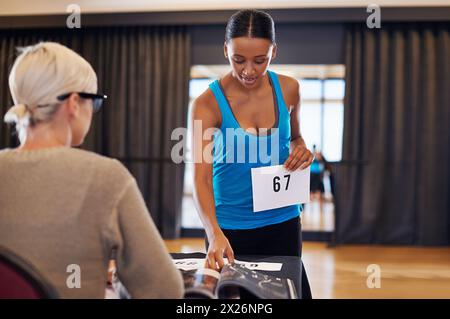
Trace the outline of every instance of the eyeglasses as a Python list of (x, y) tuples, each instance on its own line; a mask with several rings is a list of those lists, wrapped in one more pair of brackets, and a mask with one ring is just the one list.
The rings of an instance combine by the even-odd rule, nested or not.
[(81, 98), (88, 99), (92, 99), (93, 101), (93, 112), (95, 113), (99, 111), (105, 99), (106, 100), (108, 95), (96, 94), (81, 92), (70, 92), (72, 93), (67, 93), (59, 96), (56, 98), (60, 101), (62, 101), (66, 99), (73, 93), (77, 93)]

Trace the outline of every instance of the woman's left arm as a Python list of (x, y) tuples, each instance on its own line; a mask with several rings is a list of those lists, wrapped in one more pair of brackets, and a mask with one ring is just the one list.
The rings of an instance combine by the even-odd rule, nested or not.
[(288, 158), (285, 162), (284, 165), (287, 170), (293, 171), (298, 169), (302, 170), (310, 166), (314, 158), (313, 154), (308, 150), (300, 132), (299, 114), (300, 110), (300, 89), (298, 81), (294, 79), (290, 79), (289, 83), (287, 103), (290, 110), (291, 141), (291, 152)]

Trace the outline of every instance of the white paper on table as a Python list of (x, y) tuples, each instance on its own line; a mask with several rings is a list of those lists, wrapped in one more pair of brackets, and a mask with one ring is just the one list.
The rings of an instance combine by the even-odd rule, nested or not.
[(297, 170), (292, 172), (285, 169), (283, 165), (277, 165), (271, 166), (255, 168), (251, 168), (252, 182), (253, 206), (253, 212), (257, 212), (272, 209), (298, 204), (308, 203), (310, 199), (310, 167), (303, 170)]
[(188, 258), (186, 259), (173, 259), (173, 262), (176, 268), (188, 271), (189, 270), (197, 269), (202, 268), (205, 266), (205, 259), (203, 258)]
[[(202, 268), (204, 268), (205, 264), (205, 258), (189, 258), (187, 259), (173, 259), (173, 262), (177, 269), (181, 269), (187, 271)], [(235, 263), (244, 265), (247, 268), (251, 270), (275, 271), (280, 271), (282, 267), (282, 263), (262, 262), (250, 262), (240, 261), (235, 259)], [(223, 258), (225, 263), (229, 263), (227, 258)]]
[(235, 260), (235, 263), (244, 265), (247, 269), (254, 270), (273, 271), (280, 271), (282, 267), (282, 263), (264, 262), (247, 262), (243, 261)]

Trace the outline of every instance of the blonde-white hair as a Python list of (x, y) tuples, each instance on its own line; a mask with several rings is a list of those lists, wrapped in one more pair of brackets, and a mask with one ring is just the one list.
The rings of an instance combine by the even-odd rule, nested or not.
[(4, 117), (5, 123), (15, 123), (20, 136), (24, 133), (24, 129), (29, 125), (33, 126), (38, 123), (50, 121), (61, 103), (56, 98), (60, 95), (73, 92), (97, 93), (97, 77), (91, 65), (79, 55), (63, 45), (52, 42), (42, 42), (38, 44), (18, 49), (21, 53), (17, 58), (14, 63), (9, 76), (9, 85), (12, 97), (15, 105), (8, 110)]

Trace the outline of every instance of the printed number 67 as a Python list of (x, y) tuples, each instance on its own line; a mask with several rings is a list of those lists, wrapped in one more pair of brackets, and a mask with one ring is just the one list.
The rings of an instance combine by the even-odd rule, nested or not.
[[(273, 188), (274, 192), (279, 192), (281, 188), (281, 184), (280, 182), (281, 178), (279, 176), (275, 176), (273, 180)], [(284, 175), (284, 178), (287, 179), (285, 190), (288, 190), (290, 178), (290, 175)]]

